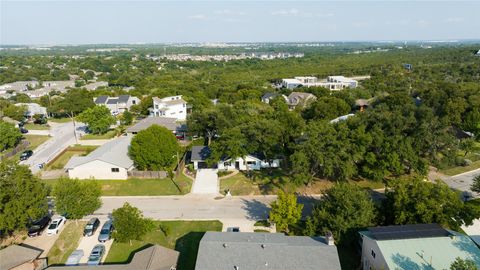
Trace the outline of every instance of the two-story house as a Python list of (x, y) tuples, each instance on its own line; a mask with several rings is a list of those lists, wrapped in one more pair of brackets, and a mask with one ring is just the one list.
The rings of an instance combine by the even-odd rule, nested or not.
[(135, 97), (128, 95), (121, 95), (118, 97), (100, 96), (93, 100), (96, 105), (103, 105), (110, 109), (112, 115), (116, 115), (122, 113), (127, 110), (131, 110), (130, 109), (132, 105), (136, 105), (140, 103), (140, 100), (136, 97)]
[(175, 118), (178, 120), (182, 121), (186, 120), (187, 116), (187, 103), (182, 97), (182, 95), (178, 95), (176, 96), (172, 96), (163, 98), (153, 97), (153, 108), (150, 108), (150, 116), (157, 117), (164, 117)]

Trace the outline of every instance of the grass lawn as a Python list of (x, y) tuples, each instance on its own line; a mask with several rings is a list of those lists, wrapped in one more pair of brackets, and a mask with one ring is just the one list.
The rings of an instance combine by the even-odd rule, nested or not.
[(117, 132), (116, 130), (111, 130), (103, 134), (87, 134), (81, 137), (80, 139), (83, 140), (97, 140), (106, 139), (110, 139), (116, 136)]
[(73, 121), (72, 120), (72, 119), (67, 117), (65, 118), (49, 118), (48, 120), (49, 122), (60, 123), (65, 123)]
[(46, 125), (35, 124), (31, 123), (28, 123), (24, 125), (24, 129), (25, 128), (28, 130), (49, 130), (50, 128), (50, 126)]
[(72, 146), (74, 147), (69, 147), (58, 156), (46, 165), (46, 170), (51, 170), (62, 169), (70, 159), (71, 157), (76, 156), (84, 156), (88, 154), (97, 148), (99, 146)]
[(30, 150), (33, 150), (39, 146), (40, 145), (47, 141), (50, 137), (45, 135), (24, 135), (24, 139), (30, 142), (30, 144), (28, 148), (26, 149)]
[(218, 221), (155, 221), (156, 229), (146, 235), (142, 241), (132, 241), (132, 246), (128, 243), (121, 243), (114, 241), (105, 261), (107, 263), (127, 263), (131, 258), (132, 252), (143, 248), (152, 244), (158, 244), (181, 252), (177, 268), (179, 270), (194, 270), (199, 243), (205, 231), (221, 231), (222, 227), (222, 223)]
[[(161, 179), (139, 179), (117, 180), (94, 180), (100, 183), (102, 190), (102, 196), (144, 196), (167, 195), (180, 195), (189, 192), (192, 182), (189, 178), (184, 176), (176, 179), (177, 185), (182, 189), (183, 193), (181, 193), (175, 185), (169, 178)], [(54, 186), (57, 181), (55, 178), (51, 180), (41, 180), (50, 186)]]
[(65, 228), (61, 233), (51, 249), (48, 254), (48, 261), (49, 265), (56, 264), (64, 264), (68, 258), (68, 257), (77, 247), (80, 241), (86, 221), (68, 221)]
[(440, 170), (441, 173), (451, 176), (466, 172), (480, 168), (480, 160), (476, 160), (478, 161), (471, 162), (473, 163), (467, 166), (460, 166), (446, 169)]

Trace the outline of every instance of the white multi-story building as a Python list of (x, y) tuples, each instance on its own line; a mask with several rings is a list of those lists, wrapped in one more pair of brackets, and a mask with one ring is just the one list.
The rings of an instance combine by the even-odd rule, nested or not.
[(325, 80), (319, 81), (317, 77), (309, 76), (298, 76), (291, 79), (282, 79), (281, 87), (289, 89), (294, 89), (301, 86), (306, 87), (323, 87), (333, 91), (338, 90), (349, 88), (356, 88), (358, 85), (358, 81), (353, 79), (342, 76), (330, 76)]
[(153, 108), (150, 108), (150, 116), (157, 117), (164, 117), (175, 118), (182, 121), (186, 120), (187, 116), (187, 102), (183, 99), (181, 95), (176, 96), (172, 96), (163, 98), (153, 97)]

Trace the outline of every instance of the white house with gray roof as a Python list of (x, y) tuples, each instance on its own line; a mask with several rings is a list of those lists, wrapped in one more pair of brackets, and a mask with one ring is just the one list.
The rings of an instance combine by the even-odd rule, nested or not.
[(153, 106), (150, 110), (150, 116), (157, 117), (164, 117), (175, 118), (180, 121), (185, 121), (187, 117), (187, 103), (182, 97), (182, 95), (178, 95), (176, 96), (172, 96), (163, 98), (153, 97)]
[(128, 172), (134, 169), (134, 163), (128, 155), (128, 152), (132, 136), (130, 135), (119, 137), (102, 145), (86, 156), (75, 156), (70, 159), (64, 168), (67, 172), (70, 178), (88, 179), (92, 178), (97, 179), (111, 179), (126, 180), (128, 177)]
[(136, 105), (140, 103), (140, 100), (136, 97), (135, 97), (128, 95), (121, 95), (117, 97), (111, 97), (103, 95), (98, 97), (94, 99), (94, 103), (97, 105), (103, 105), (107, 107), (110, 111), (112, 115), (117, 115), (124, 112), (125, 111), (130, 109), (132, 105)]
[(325, 240), (328, 238), (320, 237), (292, 236), (286, 236), (280, 233), (254, 233), (232, 232), (206, 232), (200, 242), (195, 269), (198, 270), (223, 270), (227, 269), (238, 270), (288, 270), (294, 269), (309, 270), (340, 270), (341, 267), (336, 246), (333, 243), (333, 239)]
[(473, 260), (477, 267), (480, 267), (480, 250), (472, 240), (466, 235), (456, 232), (444, 229), (439, 224), (416, 224), (414, 225), (401, 225), (377, 227), (372, 227), (365, 231), (360, 232), (362, 244), (362, 253), (361, 257), (363, 269), (383, 269), (387, 270), (406, 269), (436, 269), (441, 270), (446, 269), (450, 269), (450, 265), (455, 261), (457, 257)]

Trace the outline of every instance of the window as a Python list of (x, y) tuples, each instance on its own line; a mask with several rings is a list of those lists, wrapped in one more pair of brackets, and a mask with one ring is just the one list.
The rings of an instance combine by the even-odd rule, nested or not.
[(256, 165), (256, 161), (247, 161), (247, 165)]
[(158, 109), (160, 107), (157, 105), (155, 105), (155, 109)]
[(231, 163), (229, 162), (224, 162), (224, 166), (227, 167), (231, 165)]
[(374, 251), (372, 250), (371, 249), (371, 254), (374, 259), (376, 255)]
[(183, 113), (183, 111), (179, 111), (179, 113)]
[(132, 100), (132, 104), (135, 105), (136, 103), (136, 101), (134, 100)]
[(111, 168), (111, 172), (118, 173), (119, 172), (119, 168)]

